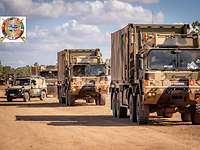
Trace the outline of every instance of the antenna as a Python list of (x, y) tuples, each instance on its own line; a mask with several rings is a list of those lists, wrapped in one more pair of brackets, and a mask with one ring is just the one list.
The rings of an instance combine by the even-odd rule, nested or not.
[(152, 21), (151, 19), (153, 25), (154, 23), (154, 14), (152, 9), (151, 12), (151, 17)]

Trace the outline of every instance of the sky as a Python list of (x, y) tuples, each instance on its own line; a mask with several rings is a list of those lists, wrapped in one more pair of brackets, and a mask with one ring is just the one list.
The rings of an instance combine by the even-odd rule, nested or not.
[(57, 58), (57, 52), (64, 49), (77, 48), (100, 48), (105, 59), (110, 57), (110, 34), (115, 31), (125, 26), (129, 23), (165, 23), (169, 24), (173, 23), (191, 23), (195, 20), (200, 20), (200, 1), (198, 0), (118, 0), (0, 0), (0, 16), (26, 16), (27, 36), (27, 40), (23, 43), (0, 43), (0, 59), (2, 64), (16, 67), (28, 65), (33, 65), (36, 61), (40, 64), (56, 64)]

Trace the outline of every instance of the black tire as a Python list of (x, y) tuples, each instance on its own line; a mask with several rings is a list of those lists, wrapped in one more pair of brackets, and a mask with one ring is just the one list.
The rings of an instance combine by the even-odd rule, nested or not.
[(122, 107), (120, 104), (120, 99), (119, 92), (116, 96), (117, 99), (116, 100), (117, 104), (116, 102), (117, 113), (117, 117), (120, 118), (126, 118), (127, 116), (127, 108), (126, 107)]
[(46, 96), (46, 92), (45, 91), (41, 91), (40, 100), (43, 100), (41, 101), (45, 100)]
[(12, 97), (8, 96), (7, 95), (7, 100), (8, 102), (12, 102)]
[(23, 98), (24, 102), (30, 101), (30, 96), (29, 92), (24, 92), (24, 94)]
[(189, 112), (184, 112), (182, 113), (181, 114), (181, 118), (183, 122), (191, 122), (191, 113)]
[(96, 105), (100, 105), (100, 98), (97, 96), (95, 99), (95, 103)]
[(68, 106), (74, 106), (75, 104), (75, 96), (74, 96), (69, 93), (67, 96), (66, 100), (68, 101), (66, 102)]
[(138, 93), (136, 96), (136, 120), (137, 124), (144, 124), (148, 123), (149, 115), (149, 106), (147, 105), (142, 104), (140, 95)]
[(102, 105), (105, 105), (106, 104), (106, 100), (105, 96), (101, 94), (100, 97), (100, 103), (98, 104)]
[(197, 125), (199, 125), (200, 123), (200, 104), (196, 104), (193, 109), (191, 113), (191, 116), (192, 124)]
[(135, 104), (136, 106), (135, 101), (135, 97), (131, 94), (130, 93), (129, 101), (129, 105), (130, 119), (131, 122), (136, 122), (136, 109)]
[(117, 117), (117, 110), (116, 106), (117, 108), (116, 103), (116, 94), (114, 93), (111, 100), (112, 100), (112, 113), (114, 118)]

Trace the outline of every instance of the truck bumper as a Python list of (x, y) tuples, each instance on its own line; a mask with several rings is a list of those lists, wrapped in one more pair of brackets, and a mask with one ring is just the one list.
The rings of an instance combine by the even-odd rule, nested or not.
[(200, 92), (198, 88), (189, 88), (177, 87), (170, 87), (166, 88), (153, 88), (145, 89), (144, 99), (144, 103), (147, 104), (170, 104), (178, 106), (180, 105), (181, 106), (187, 104), (200, 103)]

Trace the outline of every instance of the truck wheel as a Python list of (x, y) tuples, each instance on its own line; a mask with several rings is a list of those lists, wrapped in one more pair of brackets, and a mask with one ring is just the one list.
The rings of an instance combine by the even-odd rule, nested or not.
[(75, 104), (75, 96), (69, 95), (71, 96), (68, 96), (67, 100), (68, 106), (74, 106)]
[(192, 124), (197, 125), (199, 125), (200, 123), (200, 104), (196, 104), (196, 105), (193, 109), (191, 115)]
[(136, 109), (135, 104), (136, 106), (134, 96), (131, 94), (129, 98), (129, 105), (130, 119), (131, 122), (136, 122)]
[(117, 112), (117, 117), (119, 118), (123, 118), (127, 117), (127, 108), (125, 107), (120, 106), (120, 99), (119, 94), (119, 93), (115, 95), (117, 95), (116, 97), (117, 99), (116, 100), (117, 104), (116, 102)]
[(12, 102), (12, 97), (8, 96), (7, 95), (7, 100), (8, 102)]
[(29, 92), (24, 92), (24, 94), (23, 98), (24, 102), (30, 101), (30, 96)]
[(147, 105), (145, 105), (141, 103), (141, 99), (139, 94), (137, 94), (136, 97), (136, 122), (139, 124), (146, 124), (148, 122), (149, 114), (149, 106)]
[(191, 120), (191, 113), (189, 112), (185, 112), (181, 113), (181, 118), (183, 122), (190, 122)]
[(100, 98), (98, 96), (95, 100), (95, 104), (98, 105), (100, 105)]
[(116, 94), (114, 93), (111, 100), (112, 100), (112, 113), (114, 118), (117, 117), (116, 103)]
[(46, 92), (45, 91), (41, 91), (40, 100), (42, 100), (43, 101), (46, 97)]
[(101, 94), (100, 97), (100, 105), (105, 105), (106, 101), (105, 103), (105, 96)]

